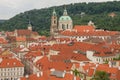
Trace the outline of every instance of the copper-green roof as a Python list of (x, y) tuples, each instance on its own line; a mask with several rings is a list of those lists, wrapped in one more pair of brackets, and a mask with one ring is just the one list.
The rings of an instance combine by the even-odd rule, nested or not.
[(67, 21), (72, 20), (70, 16), (61, 16), (59, 19), (59, 21)]

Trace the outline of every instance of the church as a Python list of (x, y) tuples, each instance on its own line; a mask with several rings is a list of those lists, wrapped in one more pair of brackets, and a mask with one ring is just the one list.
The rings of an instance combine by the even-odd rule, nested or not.
[(50, 35), (52, 36), (56, 36), (60, 33), (59, 32), (66, 30), (72, 30), (73, 28), (73, 22), (71, 18), (68, 14), (66, 8), (65, 8), (62, 16), (58, 19), (57, 14), (54, 8), (52, 15), (51, 20)]
[(52, 14), (51, 21), (50, 34), (52, 37), (67, 38), (72, 39), (76, 39), (76, 41), (81, 42), (82, 42), (87, 39), (95, 38), (96, 39), (100, 39), (104, 40), (111, 39), (111, 35), (112, 36), (118, 33), (117, 31), (108, 31), (101, 29), (96, 29), (96, 27), (92, 21), (89, 21), (87, 25), (74, 25), (74, 28), (73, 26), (73, 22), (72, 18), (68, 15), (66, 8), (65, 8), (62, 16), (60, 16), (59, 20), (58, 18), (55, 10), (54, 9)]

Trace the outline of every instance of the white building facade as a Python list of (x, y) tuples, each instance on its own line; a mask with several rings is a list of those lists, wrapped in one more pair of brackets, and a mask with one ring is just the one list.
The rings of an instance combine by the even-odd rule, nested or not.
[(24, 65), (18, 60), (14, 58), (15, 59), (2, 59), (1, 57), (0, 66), (0, 80), (16, 80), (21, 77), (23, 77), (24, 73)]

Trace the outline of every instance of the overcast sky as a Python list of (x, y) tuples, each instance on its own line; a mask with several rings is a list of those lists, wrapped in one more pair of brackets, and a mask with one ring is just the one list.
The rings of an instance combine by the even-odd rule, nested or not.
[(72, 3), (85, 2), (97, 2), (110, 1), (114, 1), (112, 0), (0, 0), (0, 19), (8, 19), (12, 17), (21, 12), (27, 11), (33, 9), (38, 9), (48, 7), (60, 5), (68, 4)]

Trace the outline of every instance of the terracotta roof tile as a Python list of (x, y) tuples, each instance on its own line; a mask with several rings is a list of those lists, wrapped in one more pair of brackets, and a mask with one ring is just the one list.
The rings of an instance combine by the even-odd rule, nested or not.
[(6, 58), (8, 59), (2, 59), (1, 63), (0, 61), (0, 66), (1, 68), (5, 68), (18, 67), (24, 67), (24, 66), (20, 61), (15, 58), (8, 58), (10, 59)]
[(31, 30), (24, 29), (21, 29), (17, 30), (18, 37), (19, 36), (30, 36), (31, 34)]
[[(53, 76), (50, 75), (50, 71), (44, 71), (42, 76), (37, 76), (37, 74), (32, 74), (27, 77), (29, 78), (22, 77), (24, 78), (20, 78), (20, 80), (49, 80), (47, 79), (52, 80), (73, 80), (74, 76), (73, 74), (68, 73), (67, 72), (63, 78), (59, 77)], [(80, 77), (76, 77), (76, 80), (80, 80)]]
[(94, 31), (96, 29), (92, 26), (84, 25), (75, 25), (74, 28), (76, 30), (79, 32), (83, 32), (87, 30), (88, 31), (89, 30), (90, 31)]
[(0, 44), (7, 44), (7, 40), (4, 38), (0, 38)]

